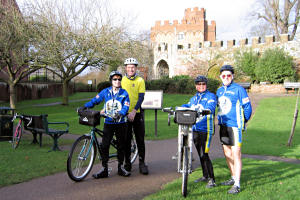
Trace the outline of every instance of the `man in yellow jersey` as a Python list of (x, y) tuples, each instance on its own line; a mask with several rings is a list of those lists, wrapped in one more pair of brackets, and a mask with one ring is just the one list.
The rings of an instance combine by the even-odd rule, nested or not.
[(148, 175), (148, 167), (145, 163), (145, 141), (144, 143), (145, 132), (144, 117), (141, 111), (141, 105), (144, 99), (145, 91), (145, 84), (144, 79), (140, 77), (136, 74), (138, 62), (135, 58), (129, 58), (125, 60), (124, 65), (126, 69), (126, 75), (122, 80), (121, 84), (123, 89), (127, 91), (129, 95), (130, 103), (128, 118), (128, 127), (126, 143), (125, 156), (125, 164), (124, 168), (128, 171), (131, 171), (131, 165), (130, 160), (131, 150), (132, 128), (134, 132), (138, 149), (139, 159), (139, 170), (141, 174)]

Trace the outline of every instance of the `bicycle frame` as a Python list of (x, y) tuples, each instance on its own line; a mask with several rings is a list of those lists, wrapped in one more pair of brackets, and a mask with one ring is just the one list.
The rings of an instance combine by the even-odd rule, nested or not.
[[(93, 146), (94, 141), (95, 143), (99, 153), (99, 155), (100, 157), (102, 153), (101, 148), (96, 135), (97, 133), (102, 139), (103, 135), (103, 131), (98, 129), (95, 127), (93, 127), (89, 134), (87, 134), (85, 135), (91, 136), (91, 140), (90, 144), (88, 148), (89, 148), (84, 157), (85, 159), (90, 152)], [(110, 143), (110, 145), (114, 147), (116, 150), (117, 148), (116, 143), (114, 137)], [(109, 154), (109, 158), (116, 157), (117, 157), (117, 156), (116, 152), (115, 154)], [(86, 148), (84, 147), (83, 146), (82, 151)], [(81, 151), (80, 154), (81, 156)]]
[(180, 125), (179, 123), (178, 130), (178, 153), (177, 166), (177, 170), (179, 173), (183, 173), (183, 158), (182, 156), (184, 152), (183, 153), (184, 146), (187, 146), (189, 150), (188, 156), (188, 160), (189, 164), (188, 171), (189, 174), (192, 173), (192, 148), (193, 140), (192, 125)]

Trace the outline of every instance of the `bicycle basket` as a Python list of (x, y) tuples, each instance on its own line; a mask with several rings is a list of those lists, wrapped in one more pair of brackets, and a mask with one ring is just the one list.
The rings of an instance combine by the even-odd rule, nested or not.
[(79, 124), (90, 126), (95, 126), (100, 125), (100, 113), (99, 111), (89, 110), (83, 110), (85, 111), (78, 112), (79, 118)]
[(192, 125), (196, 123), (197, 116), (197, 112), (192, 110), (178, 110), (177, 112), (176, 110), (175, 117), (176, 121), (178, 124), (187, 125)]

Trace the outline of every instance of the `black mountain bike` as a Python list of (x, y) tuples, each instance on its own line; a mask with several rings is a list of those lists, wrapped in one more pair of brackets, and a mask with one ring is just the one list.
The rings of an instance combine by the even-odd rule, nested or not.
[[(98, 111), (88, 110), (83, 112), (86, 114), (80, 114), (79, 112), (80, 118), (80, 124), (92, 126), (90, 133), (80, 136), (73, 144), (68, 156), (67, 164), (67, 168), (68, 176), (74, 181), (78, 182), (83, 180), (90, 172), (93, 166), (96, 156), (98, 149), (99, 155), (99, 160), (102, 160), (101, 156), (102, 152), (100, 146), (101, 148), (101, 139), (103, 136), (103, 131), (95, 127), (100, 124), (100, 116), (105, 118), (109, 115), (102, 114)], [(135, 163), (133, 162), (137, 159), (138, 152), (137, 146), (135, 142), (135, 138), (132, 138), (131, 147), (131, 163)], [(111, 146), (116, 149), (117, 142), (114, 136), (111, 142)], [(117, 153), (109, 154), (109, 158), (117, 158)], [(100, 137), (98, 141), (97, 137), (97, 133)]]

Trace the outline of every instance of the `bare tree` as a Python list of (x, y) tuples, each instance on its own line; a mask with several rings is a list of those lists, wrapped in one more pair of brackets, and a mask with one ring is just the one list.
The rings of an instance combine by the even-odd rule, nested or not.
[(31, 14), (37, 23), (41, 35), (43, 36), (35, 50), (39, 58), (39, 62), (47, 66), (47, 68), (62, 79), (63, 85), (63, 97), (62, 99), (63, 105), (68, 105), (68, 88), (70, 81), (88, 67), (95, 67), (102, 70), (106, 65), (116, 65), (122, 62), (124, 49), (126, 46), (124, 41), (124, 30), (122, 26), (115, 26), (111, 20), (111, 13), (100, 7), (104, 5), (99, 1), (81, 1), (75, 6), (74, 1), (43, 1), (43, 3), (36, 2), (30, 6)]
[(291, 36), (291, 40), (293, 40), (295, 36), (299, 22), (299, 20), (300, 0), (258, 0), (258, 7), (256, 7), (254, 13), (253, 11), (253, 16), (255, 16), (259, 19), (262, 19), (269, 23), (274, 31), (277, 39), (279, 38), (280, 34), (285, 34), (289, 33)]
[(28, 48), (34, 46), (34, 42), (36, 41), (37, 34), (34, 22), (30, 19), (22, 16), (17, 5), (16, 5), (14, 1), (7, 1), (5, 5), (1, 3), (0, 8), (0, 79), (9, 85), (10, 107), (16, 109), (16, 86), (21, 80), (26, 79), (28, 75), (42, 67), (42, 65), (37, 64), (35, 54)]

